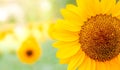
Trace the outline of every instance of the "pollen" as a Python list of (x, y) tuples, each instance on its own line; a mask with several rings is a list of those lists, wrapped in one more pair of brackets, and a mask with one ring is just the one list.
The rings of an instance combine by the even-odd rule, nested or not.
[(109, 61), (118, 55), (120, 51), (120, 20), (116, 18), (111, 16), (112, 15), (105, 15), (99, 14), (101, 15), (97, 15), (92, 17), (88, 19), (82, 27), (79, 34), (80, 38), (79, 36), (79, 42), (81, 45), (82, 50), (84, 51), (87, 56), (94, 60), (102, 62), (107, 61)]

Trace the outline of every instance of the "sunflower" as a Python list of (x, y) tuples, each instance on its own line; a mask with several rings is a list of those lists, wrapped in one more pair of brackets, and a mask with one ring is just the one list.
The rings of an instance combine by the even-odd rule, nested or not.
[(1, 40), (5, 39), (6, 35), (11, 34), (13, 34), (13, 29), (14, 25), (8, 24), (2, 24), (0, 27), (1, 27), (0, 30), (0, 40), (3, 41)]
[(50, 32), (54, 31), (54, 29), (55, 23), (50, 23), (48, 30), (48, 34), (51, 39), (55, 38), (53, 36), (52, 38), (52, 33)]
[(45, 32), (46, 34), (46, 28), (47, 30), (46, 26), (48, 26), (48, 24), (44, 25), (46, 24), (38, 23), (29, 23), (27, 26), (28, 29), (30, 33), (32, 33), (35, 38), (39, 41), (41, 42), (45, 42), (47, 38)]
[(64, 64), (68, 64), (68, 70), (110, 70), (120, 70), (120, 53), (119, 55), (120, 49), (120, 1), (116, 2), (116, 0), (76, 0), (77, 4), (77, 6), (70, 4), (66, 6), (66, 8), (61, 10), (61, 11), (63, 18), (58, 20), (54, 27), (55, 28), (53, 32), (52, 30), (52, 35), (57, 42), (56, 42), (52, 45), (57, 48), (58, 48), (58, 50), (56, 54), (56, 57), (60, 59), (60, 63)]
[(4, 31), (0, 32), (0, 40), (3, 40), (5, 38), (6, 34), (6, 32), (2, 32)]
[(22, 44), (17, 53), (18, 53), (18, 56), (19, 58), (23, 63), (32, 64), (38, 60), (41, 54), (41, 50), (37, 42), (33, 36), (31, 36), (27, 38)]

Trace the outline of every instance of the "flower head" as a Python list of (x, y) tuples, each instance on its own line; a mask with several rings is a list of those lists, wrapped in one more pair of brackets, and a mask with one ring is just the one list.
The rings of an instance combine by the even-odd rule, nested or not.
[(20, 60), (24, 63), (31, 64), (35, 63), (39, 58), (41, 54), (41, 50), (37, 42), (33, 36), (28, 37), (24, 42), (23, 42), (18, 50), (18, 56)]
[(68, 70), (77, 70), (75, 69), (82, 70), (119, 70), (120, 62), (120, 53), (119, 55), (120, 49), (120, 10), (119, 12), (120, 6), (120, 1), (116, 2), (116, 0), (76, 0), (77, 4), (77, 6), (71, 5), (67, 5), (66, 9), (62, 9), (61, 12), (63, 16), (64, 19), (62, 19), (58, 20), (54, 27), (54, 31), (50, 31), (53, 33), (51, 33), (55, 40), (58, 42), (54, 43), (54, 47), (55, 47), (59, 49), (57, 52), (56, 56), (60, 59), (60, 63), (67, 64), (68, 64)]

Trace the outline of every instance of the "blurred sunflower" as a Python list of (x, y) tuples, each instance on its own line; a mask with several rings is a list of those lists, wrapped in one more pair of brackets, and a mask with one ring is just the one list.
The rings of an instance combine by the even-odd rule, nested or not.
[(61, 11), (64, 18), (65, 19), (58, 20), (58, 21), (54, 28), (55, 28), (53, 32), (51, 30), (53, 38), (57, 40), (58, 40), (55, 44), (54, 42), (54, 46), (59, 49), (56, 55), (60, 60), (60, 63), (64, 63), (68, 64), (68, 70), (110, 70), (120, 70), (120, 53), (119, 55), (120, 49), (120, 1), (116, 2), (116, 0), (76, 0), (77, 4), (77, 6), (71, 5), (67, 5), (66, 9), (62, 9)]
[(55, 31), (54, 30), (55, 23), (50, 23), (48, 30), (48, 34), (51, 39), (54, 39), (54, 37), (53, 37), (51, 32)]
[(2, 31), (0, 33), (0, 40), (3, 40), (5, 38), (6, 34), (6, 32)]
[(27, 27), (30, 32), (31, 34), (32, 32), (32, 34), (37, 40), (41, 42), (45, 42), (47, 40), (46, 33), (45, 35), (47, 27), (45, 26), (49, 26), (41, 23), (29, 23), (27, 26)]
[[(24, 41), (24, 39), (26, 39), (31, 33), (36, 39), (36, 40), (44, 42), (42, 41), (45, 41), (43, 33), (42, 32), (44, 31), (39, 31), (38, 27), (36, 23), (29, 23), (27, 24), (20, 24), (16, 25), (16, 27), (14, 29), (14, 33), (16, 36), (18, 41)], [(42, 27), (43, 27), (43, 26), (42, 25)]]
[(54, 25), (53, 21), (45, 21), (47, 22), (36, 23), (32, 23), (28, 24), (28, 28), (33, 34), (36, 38), (38, 40), (42, 42), (44, 42), (49, 39), (50, 39), (51, 36), (48, 36), (51, 34), (49, 34), (51, 30), (50, 30), (53, 25)]
[(38, 43), (37, 42), (33, 36), (29, 36), (22, 44), (18, 50), (17, 55), (18, 53), (18, 56), (21, 61), (21, 62), (29, 64), (32, 64), (36, 62), (39, 58), (41, 54), (41, 50)]
[(7, 36), (5, 35), (12, 34), (13, 34), (13, 31), (14, 25), (8, 24), (2, 24), (0, 27), (1, 27), (0, 30), (0, 40), (2, 40)]

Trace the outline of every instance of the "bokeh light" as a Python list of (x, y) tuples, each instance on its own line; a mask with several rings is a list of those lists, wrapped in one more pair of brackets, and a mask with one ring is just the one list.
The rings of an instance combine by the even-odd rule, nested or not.
[[(57, 49), (53, 48), (52, 44), (54, 40), (51, 39), (53, 39), (51, 35), (49, 34), (50, 28), (51, 27), (53, 26), (58, 18), (62, 18), (60, 13), (60, 9), (65, 7), (66, 4), (73, 3), (74, 5), (75, 1), (73, 0), (0, 0), (0, 70), (65, 70), (67, 69), (67, 65), (61, 65), (59, 64), (59, 60), (56, 58), (55, 53)], [(32, 63), (34, 64), (26, 64), (19, 59), (18, 55), (18, 51), (29, 36), (31, 36), (31, 35), (35, 38), (36, 42), (39, 46), (38, 47), (40, 48), (41, 52), (40, 58), (37, 59), (39, 60)], [(27, 47), (31, 47), (29, 46), (33, 44), (29, 42), (31, 41), (29, 40), (26, 41), (30, 43), (29, 44)], [(35, 45), (32, 47), (34, 50)]]

